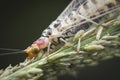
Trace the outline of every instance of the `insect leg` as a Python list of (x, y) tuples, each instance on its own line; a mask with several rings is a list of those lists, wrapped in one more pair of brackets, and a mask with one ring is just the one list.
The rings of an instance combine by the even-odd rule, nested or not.
[(49, 42), (48, 45), (46, 55), (47, 57), (49, 55), (50, 51), (51, 42)]
[[(45, 52), (45, 56), (48, 63), (49, 63), (48, 56), (50, 54), (50, 50), (51, 42), (48, 43), (47, 52)], [(43, 56), (43, 55), (42, 54), (42, 56)]]
[(69, 41), (68, 43), (65, 39), (61, 38), (60, 39), (61, 41), (65, 43), (64, 47), (69, 46), (71, 45)]
[(66, 41), (62, 38), (59, 39), (65, 43), (67, 43), (67, 41)]

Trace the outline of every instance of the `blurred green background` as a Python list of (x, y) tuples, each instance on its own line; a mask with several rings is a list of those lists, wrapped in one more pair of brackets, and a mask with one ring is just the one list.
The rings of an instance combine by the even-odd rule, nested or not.
[[(56, 19), (58, 15), (62, 12), (69, 3), (72, 0), (27, 0), (4, 0), (4, 1), (0, 1), (0, 47), (3, 48), (21, 49), (23, 50), (30, 45), (37, 39), (39, 38), (42, 32), (52, 21)], [(100, 65), (93, 67), (88, 67), (77, 69), (78, 73), (77, 76), (74, 76), (70, 74), (67, 74), (61, 77), (58, 77), (58, 80), (98, 80), (100, 79), (105, 80), (120, 80), (119, 76), (120, 74), (120, 68), (119, 70), (120, 64), (120, 60), (119, 58), (115, 58), (104, 62), (100, 62)], [(23, 53), (18, 53), (20, 54), (10, 55), (0, 56), (0, 69), (3, 68), (7, 67), (10, 64), (15, 65), (19, 63), (20, 62), (24, 61), (27, 55)], [(7, 52), (11, 52), (10, 51), (6, 51), (0, 50), (0, 54)]]

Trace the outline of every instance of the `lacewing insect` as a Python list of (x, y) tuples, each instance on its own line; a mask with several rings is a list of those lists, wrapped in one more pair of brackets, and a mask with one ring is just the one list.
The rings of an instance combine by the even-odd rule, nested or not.
[(42, 33), (41, 37), (36, 40), (33, 44), (23, 51), (27, 53), (29, 58), (31, 58), (36, 57), (41, 50), (43, 50), (47, 53), (48, 53), (54, 50), (56, 46), (60, 45), (64, 42), (67, 42), (68, 39), (74, 36), (75, 36), (75, 34), (81, 30), (85, 30), (85, 31), (89, 29), (92, 25), (99, 25), (98, 23), (102, 22), (101, 21), (102, 18), (103, 20), (106, 16), (109, 17), (110, 17), (110, 14), (116, 15), (117, 13), (117, 9), (118, 9), (120, 4), (120, 0), (72, 0), (71, 2), (60, 15), (61, 16), (58, 16), (56, 20), (51, 23)]

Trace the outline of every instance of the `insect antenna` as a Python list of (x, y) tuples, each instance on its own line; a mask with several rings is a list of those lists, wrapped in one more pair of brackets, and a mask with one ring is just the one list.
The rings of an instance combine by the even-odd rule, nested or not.
[(0, 48), (0, 50), (12, 51), (22, 51), (20, 49), (16, 49), (4, 48)]
[(14, 54), (25, 53), (25, 51), (23, 50), (19, 51), (13, 52), (4, 53), (0, 53), (0, 56), (9, 55)]

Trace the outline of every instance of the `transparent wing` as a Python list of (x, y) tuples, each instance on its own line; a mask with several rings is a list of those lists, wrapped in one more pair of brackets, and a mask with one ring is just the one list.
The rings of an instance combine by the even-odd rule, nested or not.
[(63, 19), (63, 18), (71, 13), (71, 11), (76, 10), (79, 6), (80, 5), (85, 1), (87, 0), (72, 0), (70, 3), (64, 10), (57, 18), (58, 19)]

